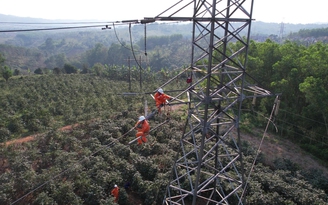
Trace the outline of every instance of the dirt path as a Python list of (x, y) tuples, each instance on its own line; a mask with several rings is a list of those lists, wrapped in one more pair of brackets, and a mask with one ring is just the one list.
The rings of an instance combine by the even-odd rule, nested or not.
[[(31, 141), (38, 137), (39, 136), (43, 135), (41, 134), (34, 134), (36, 135), (31, 135), (23, 138), (11, 140), (6, 142), (5, 145), (8, 146), (14, 144), (20, 144)], [(57, 130), (64, 131), (71, 131), (74, 129), (72, 128), (78, 127), (78, 124), (73, 124), (75, 125), (70, 125), (63, 127)]]
[[(308, 170), (313, 169), (322, 170), (323, 174), (328, 178), (328, 168), (322, 165), (313, 157), (308, 153), (303, 150), (297, 145), (287, 140), (272, 134), (266, 134), (261, 146), (260, 150), (265, 156), (265, 162), (269, 165), (273, 165), (273, 161), (278, 158), (284, 158), (289, 160), (294, 163), (298, 164), (302, 169)], [(241, 134), (241, 138), (249, 143), (254, 146), (254, 148), (258, 149), (261, 142), (262, 137), (256, 137), (253, 135), (247, 134), (243, 133), (245, 134)]]
[[(310, 169), (318, 169), (322, 171), (327, 178), (328, 176), (328, 168), (322, 165), (313, 157), (304, 151), (297, 145), (287, 140), (272, 134), (266, 134), (262, 144), (260, 150), (265, 156), (266, 164), (273, 166), (273, 161), (277, 158), (283, 158), (288, 159), (297, 164), (303, 169), (309, 170)], [(260, 131), (259, 131), (253, 135), (244, 133), (241, 134), (241, 138), (246, 141), (250, 143), (255, 149), (258, 149), (262, 138)], [(18, 139), (5, 142), (6, 146), (14, 144), (19, 144), (33, 140), (42, 134), (37, 134)], [(78, 123), (73, 125), (69, 125), (58, 129), (61, 131), (72, 131), (76, 127), (78, 127)], [(172, 110), (178, 110), (179, 106), (172, 106)], [(236, 132), (234, 136), (237, 136)]]
[(23, 138), (12, 140), (6, 142), (5, 145), (8, 146), (14, 144), (22, 144), (22, 143), (30, 141), (35, 139), (35, 137), (39, 136), (37, 135), (30, 135), (32, 136), (28, 136)]

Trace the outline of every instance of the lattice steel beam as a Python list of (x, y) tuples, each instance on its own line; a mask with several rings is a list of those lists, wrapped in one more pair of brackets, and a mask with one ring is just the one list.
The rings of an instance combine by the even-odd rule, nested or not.
[[(252, 17), (253, 0), (201, 0), (185, 1), (181, 0), (154, 18), (145, 18), (144, 23), (158, 21), (192, 21), (192, 37), (191, 64), (187, 71), (192, 78), (192, 82), (187, 89), (177, 94), (174, 98), (188, 104), (188, 116), (183, 135), (180, 141), (180, 151), (173, 168), (173, 177), (168, 187), (163, 204), (203, 204), (243, 204), (242, 189), (245, 183), (240, 145), (239, 123), (242, 102), (247, 98), (270, 96), (270, 92), (249, 83), (254, 81), (246, 74), (247, 57)], [(237, 137), (233, 135), (232, 130), (237, 130)], [(172, 81), (161, 86), (164, 87)]]

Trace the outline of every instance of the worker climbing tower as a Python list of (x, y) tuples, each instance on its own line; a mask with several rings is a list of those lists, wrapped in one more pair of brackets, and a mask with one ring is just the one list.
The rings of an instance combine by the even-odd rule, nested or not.
[[(174, 100), (188, 105), (188, 115), (183, 134), (180, 141), (180, 149), (172, 171), (172, 179), (168, 186), (163, 204), (203, 204), (244, 204), (243, 195), (245, 181), (240, 142), (239, 126), (242, 104), (247, 99), (272, 95), (269, 92), (255, 85), (254, 80), (247, 75), (246, 68), (252, 18), (253, 0), (181, 0), (154, 18), (145, 18), (141, 23), (147, 23), (157, 21), (192, 21), (192, 42), (190, 67), (176, 77), (180, 76), (186, 72), (188, 77), (186, 89), (176, 94)], [(172, 80), (161, 86), (163, 88), (174, 81)]]

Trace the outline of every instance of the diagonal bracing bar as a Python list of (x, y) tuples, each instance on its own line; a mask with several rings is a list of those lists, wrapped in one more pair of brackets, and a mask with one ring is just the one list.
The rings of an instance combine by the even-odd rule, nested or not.
[[(187, 89), (177, 94), (174, 99), (181, 101), (186, 98), (185, 103), (188, 104), (188, 116), (183, 134), (180, 141), (180, 150), (174, 164), (172, 180), (168, 186), (163, 204), (202, 204), (244, 204), (242, 197), (242, 189), (245, 183), (240, 145), (239, 122), (243, 100), (248, 98), (269, 96), (271, 93), (250, 83), (253, 79), (249, 79), (246, 72), (247, 56), (252, 18), (253, 0), (181, 0), (154, 18), (145, 18), (144, 22), (165, 21), (192, 21), (192, 38), (191, 63), (188, 72), (192, 80)], [(233, 134), (232, 130), (237, 130), (237, 136)], [(165, 87), (168, 83), (160, 87)]]

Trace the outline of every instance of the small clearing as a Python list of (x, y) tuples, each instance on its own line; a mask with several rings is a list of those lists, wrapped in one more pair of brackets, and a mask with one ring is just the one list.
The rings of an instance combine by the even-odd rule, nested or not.
[[(297, 145), (293, 143), (288, 140), (270, 133), (266, 133), (266, 134), (260, 148), (260, 152), (265, 155), (265, 163), (270, 166), (273, 166), (273, 162), (278, 158), (282, 158), (287, 159), (294, 163), (299, 165), (301, 169), (308, 170), (313, 169), (322, 170), (323, 174), (328, 178), (328, 168), (321, 164), (312, 156), (308, 153), (303, 150)], [(258, 149), (261, 143), (262, 137), (257, 137), (251, 134), (241, 133), (241, 139), (250, 143), (254, 148)], [(255, 134), (258, 135), (258, 133)]]

